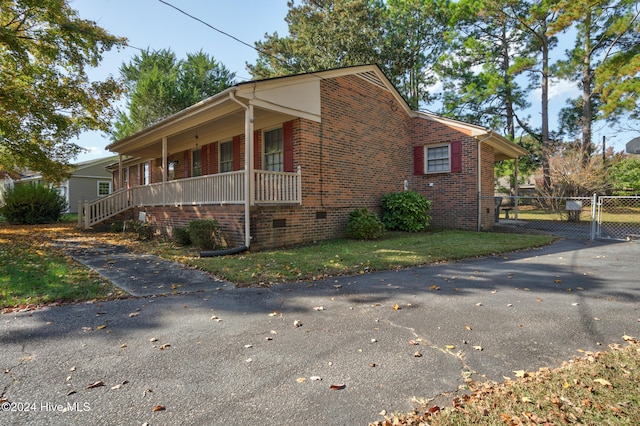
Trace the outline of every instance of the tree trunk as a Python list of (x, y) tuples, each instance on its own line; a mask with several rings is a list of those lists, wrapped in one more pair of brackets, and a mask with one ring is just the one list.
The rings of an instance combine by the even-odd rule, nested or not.
[(592, 122), (591, 109), (592, 81), (591, 58), (591, 13), (589, 10), (586, 15), (584, 25), (585, 29), (584, 42), (584, 52), (582, 76), (582, 99), (583, 103), (582, 132), (581, 150), (580, 155), (582, 165), (585, 166), (588, 164), (591, 153), (591, 135), (592, 131), (591, 126)]
[(549, 194), (551, 186), (550, 163), (550, 158), (552, 154), (552, 147), (549, 138), (549, 113), (548, 109), (549, 75), (549, 47), (547, 38), (544, 31), (541, 38), (540, 36), (542, 55), (542, 67), (541, 71), (542, 75), (541, 88), (541, 132), (542, 154), (543, 184), (544, 193)]

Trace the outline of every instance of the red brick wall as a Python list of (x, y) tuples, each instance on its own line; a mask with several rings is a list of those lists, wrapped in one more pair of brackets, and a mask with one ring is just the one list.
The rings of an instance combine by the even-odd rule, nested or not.
[(477, 177), (476, 173), (477, 163), (477, 143), (475, 139), (440, 123), (428, 119), (414, 118), (412, 123), (413, 133), (412, 146), (435, 145), (457, 141), (462, 141), (462, 172), (456, 173), (432, 173), (420, 175), (412, 175), (409, 188), (421, 193), (431, 201), (431, 223), (435, 226), (469, 229), (477, 229)]
[(190, 221), (200, 219), (208, 219), (215, 218), (219, 223), (222, 235), (227, 243), (228, 247), (236, 247), (244, 244), (244, 205), (209, 205), (205, 206), (185, 206), (177, 207), (173, 206), (163, 207), (147, 207), (135, 209), (134, 216), (137, 219), (139, 210), (147, 213), (147, 221), (153, 225), (155, 229), (159, 230), (162, 235), (169, 237), (173, 235), (173, 229), (180, 227), (186, 228)]
[[(303, 243), (344, 236), (349, 212), (362, 206), (380, 214), (380, 197), (385, 193), (402, 191), (406, 179), (410, 189), (421, 193), (431, 200), (432, 225), (476, 230), (478, 225), (477, 162), (478, 142), (467, 134), (431, 120), (409, 117), (390, 92), (375, 86), (355, 76), (345, 76), (320, 81), (322, 122), (299, 119), (293, 120), (293, 165), (302, 167), (302, 206), (255, 206), (251, 208), (251, 245), (254, 250)], [(244, 244), (244, 205), (147, 208), (148, 218), (168, 235), (175, 226), (185, 226), (192, 219), (216, 217), (230, 246)], [(462, 141), (462, 172), (413, 175), (413, 146)], [(485, 143), (482, 147), (482, 191), (485, 196), (493, 196), (493, 151)], [(482, 203), (482, 225), (486, 228), (493, 225), (493, 200)], [(176, 178), (183, 178), (182, 154), (176, 154), (181, 163), (176, 169)], [(261, 129), (256, 129), (257, 153), (261, 153)], [(244, 164), (244, 134), (240, 144), (242, 164)], [(207, 164), (206, 170), (217, 170), (217, 164)], [(208, 148), (217, 154), (217, 143), (212, 143)], [(130, 181), (137, 182), (133, 167)], [(207, 161), (213, 161), (214, 156), (207, 155)], [(261, 157), (256, 161), (261, 168)]]

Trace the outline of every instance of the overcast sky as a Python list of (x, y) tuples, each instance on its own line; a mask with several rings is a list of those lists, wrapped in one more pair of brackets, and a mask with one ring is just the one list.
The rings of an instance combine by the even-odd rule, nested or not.
[[(158, 0), (70, 0), (71, 7), (78, 11), (81, 18), (92, 20), (115, 36), (126, 37), (131, 47), (106, 53), (100, 66), (89, 74), (94, 79), (102, 79), (109, 75), (118, 76), (121, 64), (128, 61), (142, 49), (157, 50), (170, 47), (178, 58), (185, 58), (186, 54), (203, 50), (236, 74), (236, 80), (241, 81), (250, 79), (250, 75), (246, 69), (246, 63), (255, 63), (258, 53), (252, 48), (221, 33), (167, 5)], [(284, 19), (288, 10), (287, 0), (164, 0), (171, 4), (251, 46), (257, 41), (263, 39), (265, 34), (276, 32), (281, 36), (288, 35), (288, 28)], [(88, 132), (82, 134), (75, 143), (90, 150), (82, 155), (76, 161), (84, 161), (114, 154), (103, 149), (111, 140), (100, 132)], [(598, 125), (594, 129), (594, 141), (601, 143), (603, 134), (607, 136), (607, 146), (614, 146), (617, 151), (624, 149), (624, 144), (638, 134), (621, 134), (606, 126)], [(578, 93), (577, 85), (559, 81), (551, 90), (551, 109), (553, 115), (564, 105), (566, 96), (575, 97)], [(533, 120), (538, 120), (539, 91), (532, 91), (530, 101), (534, 107), (531, 112)]]

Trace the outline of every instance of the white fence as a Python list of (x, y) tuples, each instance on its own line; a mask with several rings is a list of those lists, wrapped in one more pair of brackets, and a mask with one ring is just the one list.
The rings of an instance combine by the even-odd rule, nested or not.
[[(232, 172), (175, 180), (169, 182), (138, 186), (115, 192), (109, 195), (90, 202), (80, 202), (78, 208), (78, 226), (85, 229), (127, 210), (133, 207), (158, 206), (208, 205), (241, 204), (245, 202), (247, 195), (245, 188), (245, 171)], [(299, 166), (297, 172), (277, 172), (258, 170), (254, 171), (255, 179), (255, 185), (254, 204), (302, 204), (301, 171)]]

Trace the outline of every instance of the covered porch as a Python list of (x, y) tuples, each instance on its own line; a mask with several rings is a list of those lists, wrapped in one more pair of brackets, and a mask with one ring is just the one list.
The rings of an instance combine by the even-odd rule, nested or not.
[[(145, 185), (134, 186), (116, 191), (108, 196), (91, 201), (80, 202), (78, 206), (78, 226), (83, 229), (88, 229), (95, 225), (132, 208), (167, 206), (214, 205), (244, 204), (247, 202), (245, 180), (246, 171), (238, 171)], [(254, 170), (253, 198), (249, 205), (298, 205), (302, 203), (301, 171), (299, 166), (295, 173)]]
[(113, 180), (116, 191), (109, 196), (83, 203), (79, 210), (78, 224), (82, 228), (87, 228), (132, 208), (219, 205), (243, 205), (245, 213), (245, 238), (248, 246), (250, 236), (249, 211), (253, 205), (302, 205), (302, 182), (300, 165), (294, 165), (293, 153), (294, 125), (300, 118), (320, 122), (319, 86), (317, 82), (300, 82), (298, 90), (283, 92), (279, 80), (263, 82), (257, 88), (254, 83), (242, 83), (175, 114), (131, 136), (111, 144), (107, 148), (119, 155), (117, 164), (112, 165)]

